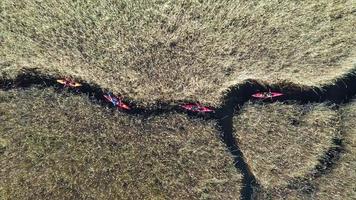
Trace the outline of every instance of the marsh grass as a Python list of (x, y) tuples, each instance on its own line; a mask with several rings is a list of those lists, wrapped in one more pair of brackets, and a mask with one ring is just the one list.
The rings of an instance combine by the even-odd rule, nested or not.
[(20, 90), (0, 91), (0, 189), (1, 199), (160, 199), (240, 199), (241, 175), (233, 165), (233, 159), (220, 141), (213, 122), (206, 122), (196, 119), (190, 119), (180, 114), (163, 115), (144, 118), (136, 117), (105, 109), (89, 102), (88, 97), (79, 95), (74, 96), (64, 91), (59, 94), (50, 88), (44, 89), (31, 88), (26, 90)]
[(345, 147), (345, 151), (342, 155), (335, 168), (332, 172), (320, 178), (315, 181), (318, 186), (319, 186), (319, 190), (316, 195), (316, 199), (324, 200), (343, 199), (352, 199), (356, 198), (356, 187), (355, 183), (356, 177), (356, 130), (355, 126), (356, 110), (356, 101), (354, 100), (351, 104), (347, 105), (341, 109), (342, 123), (342, 127), (343, 139)]
[(234, 118), (234, 123), (235, 135), (240, 148), (257, 179), (263, 188), (270, 189), (288, 185), (293, 179), (306, 177), (315, 167), (324, 154), (332, 145), (332, 138), (339, 136), (340, 128), (340, 121), (338, 113), (322, 104), (313, 104), (305, 105), (276, 103), (267, 104), (255, 104), (247, 103), (242, 109), (240, 114)]
[(2, 0), (0, 10), (0, 70), (10, 72), (23, 68), (38, 68), (45, 73), (57, 73), (63, 76), (73, 76), (98, 84), (103, 87), (145, 103), (189, 99), (220, 106), (222, 94), (231, 86), (250, 78), (273, 82), (284, 80), (295, 83), (312, 86), (328, 83), (353, 69), (355, 61), (355, 6), (352, 0), (291, 1), (249, 1), (241, 0), (193, 1), (176, 0), (162, 1), (158, 0), (148, 1), (127, 0), (123, 1), (100, 1), (96, 0), (86, 1), (34, 1), (30, 0), (18, 1)]
[[(91, 83), (147, 104), (159, 101), (168, 102), (182, 100), (198, 101), (215, 106), (221, 106), (224, 93), (232, 86), (251, 78), (266, 83), (290, 83), (295, 86), (295, 90), (304, 90), (299, 85), (310, 87), (330, 84), (347, 73), (355, 72), (355, 5), (353, 0), (287, 1), (227, 0), (197, 0), (139, 1), (135, 0), (109, 1), (90, 0), (86, 1), (39, 1), (27, 0), (19, 1), (3, 0), (0, 4), (0, 78), (14, 78), (25, 69), (36, 69), (44, 74), (58, 76), (68, 76)], [(232, 165), (233, 160), (218, 138), (214, 123), (189, 118), (179, 114), (156, 116), (143, 118), (116, 113), (91, 104), (86, 96), (73, 96), (65, 92), (59, 94), (50, 89), (41, 90), (33, 88), (28, 90), (0, 91), (0, 197), (22, 199), (113, 199), (117, 198), (194, 199), (236, 199), (240, 198), (241, 176)], [(268, 105), (247, 104), (234, 119), (235, 135), (249, 165), (266, 194), (263, 199), (347, 198), (353, 195), (354, 159), (354, 144), (352, 139), (354, 112), (353, 106), (348, 107), (340, 114), (323, 104), (299, 105), (276, 103)], [(331, 139), (340, 136), (340, 129), (345, 137), (347, 153), (342, 157), (336, 169), (326, 176), (312, 182), (310, 187), (320, 187), (318, 193), (306, 195), (302, 192), (285, 188), (289, 181), (307, 176), (327, 149), (332, 146)]]
[(355, 100), (352, 103), (342, 106), (339, 111), (340, 117), (340, 123), (341, 133), (340, 138), (342, 139), (344, 148), (339, 159), (333, 165), (330, 171), (328, 171), (320, 176), (316, 177), (305, 176), (303, 182), (303, 177), (299, 183), (294, 181), (294, 183), (299, 185), (290, 185), (286, 187), (264, 188), (258, 195), (258, 199), (271, 199), (275, 200), (280, 199), (309, 199), (326, 200), (343, 199), (348, 200), (355, 199), (356, 195), (355, 182), (356, 170), (356, 160), (355, 156), (356, 148), (355, 129), (356, 105)]

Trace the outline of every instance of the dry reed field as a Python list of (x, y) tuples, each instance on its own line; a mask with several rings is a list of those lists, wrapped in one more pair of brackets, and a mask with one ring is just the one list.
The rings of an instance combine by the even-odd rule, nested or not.
[[(342, 106), (339, 111), (334, 111), (322, 104), (298, 105), (287, 105), (280, 103), (276, 103), (265, 105), (259, 105), (249, 104), (245, 105), (240, 114), (234, 118), (234, 124), (239, 145), (246, 157), (246, 159), (260, 184), (261, 188), (257, 195), (257, 199), (314, 199), (322, 200), (341, 199), (352, 199), (356, 197), (355, 180), (356, 173), (355, 168), (356, 164), (355, 153), (355, 129), (356, 104), (354, 100), (352, 103)], [(343, 148), (339, 159), (334, 163), (332, 168), (317, 176), (312, 176), (315, 172), (315, 168), (324, 155), (328, 148), (336, 146), (331, 142), (333, 138), (341, 139)]]
[(355, 124), (356, 120), (356, 102), (355, 100), (349, 105), (347, 105), (341, 109), (342, 123), (342, 134), (345, 147), (345, 151), (338, 162), (335, 168), (328, 174), (315, 181), (317, 185), (318, 183), (320, 189), (316, 196), (316, 199), (324, 200), (343, 199), (351, 199), (356, 198), (356, 186), (355, 182), (356, 178), (356, 128)]
[[(356, 4), (354, 0), (283, 1), (277, 0), (98, 0), (23, 0), (19, 1), (1, 0), (0, 8), (0, 199), (222, 199), (298, 199), (303, 200), (356, 199), (356, 157), (355, 134), (356, 100), (343, 104), (337, 102), (355, 95), (351, 86), (356, 74)], [(83, 84), (81, 91), (68, 90), (38, 78), (37, 85), (17, 85), (21, 80), (11, 86), (10, 80), (30, 72), (51, 79), (70, 77)], [(238, 106), (236, 102), (250, 98), (250, 86), (280, 89), (285, 95), (280, 102), (248, 101)], [(108, 91), (127, 98), (135, 112), (119, 112), (101, 102), (102, 92)], [(177, 105), (182, 102), (199, 102), (217, 111), (207, 115), (185, 112)], [(334, 148), (343, 148), (328, 167), (322, 166), (328, 151)], [(257, 181), (255, 193), (250, 197), (250, 178)], [(334, 86), (342, 82), (346, 84), (341, 87), (323, 87), (322, 91), (317, 88), (327, 85)], [(100, 90), (100, 95), (88, 95)], [(290, 101), (301, 98), (302, 102)], [(322, 102), (325, 98), (333, 102)]]
[(234, 118), (234, 126), (237, 142), (258, 182), (259, 182), (263, 189), (270, 190), (288, 186), (293, 180), (306, 177), (312, 172), (319, 161), (325, 153), (332, 145), (332, 139), (340, 135), (340, 121), (338, 113), (322, 104), (315, 104), (303, 105), (293, 104), (289, 105), (277, 102), (270, 104), (254, 104), (248, 103), (242, 108), (241, 113)]
[(172, 101), (188, 99), (220, 106), (222, 94), (231, 86), (250, 78), (264, 80), (271, 82), (288, 81), (305, 85), (320, 85), (328, 83), (354, 69), (356, 40), (354, 35), (355, 29), (355, 4), (353, 0), (285, 1), (208, 0), (204, 1), (193, 0), (143, 1), (130, 0), (118, 1), (100, 1), (96, 0), (84, 1), (37, 1), (31, 0), (17, 1), (3, 0), (0, 9), (0, 72), (12, 74), (23, 68), (38, 68), (45, 73), (76, 77), (130, 97), (145, 104), (160, 101)]
[(233, 160), (226, 148), (220, 141), (214, 123), (195, 119), (190, 119), (180, 114), (175, 114), (140, 118), (106, 110), (89, 102), (86, 96), (74, 96), (69, 93), (57, 93), (50, 89), (33, 89), (23, 90), (0, 91), (0, 199), (153, 199), (239, 199), (242, 185), (241, 175), (233, 165)]

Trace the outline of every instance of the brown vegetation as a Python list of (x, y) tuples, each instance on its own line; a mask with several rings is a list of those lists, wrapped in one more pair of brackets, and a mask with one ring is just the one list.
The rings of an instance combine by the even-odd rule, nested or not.
[(340, 122), (338, 114), (324, 105), (299, 105), (295, 104), (289, 105), (277, 102), (270, 104), (246, 104), (239, 115), (234, 118), (234, 122), (235, 134), (239, 145), (252, 171), (263, 188), (270, 189), (288, 185), (291, 180), (307, 176), (314, 168), (319, 163), (318, 159), (320, 159), (332, 144), (332, 139), (339, 134), (339, 124)]
[(97, 105), (90, 103), (88, 97), (79, 95), (74, 96), (69, 93), (57, 93), (50, 89), (33, 89), (25, 90), (0, 91), (0, 199), (159, 199), (240, 199), (241, 175), (233, 165), (233, 160), (219, 139), (213, 123), (195, 119), (189, 119), (185, 116), (180, 114), (163, 115), (154, 117), (145, 118), (130, 116), (101, 108)]
[(30, 0), (18, 1), (3, 0), (1, 4), (0, 21), (0, 71), (9, 73), (25, 67), (38, 68), (46, 73), (57, 73), (65, 76), (72, 76), (96, 83), (103, 87), (146, 103), (162, 100), (166, 101), (186, 99), (198, 100), (205, 103), (220, 105), (222, 94), (229, 87), (250, 78), (276, 82), (281, 80), (308, 85), (319, 85), (333, 80), (354, 68), (355, 58), (355, 22), (353, 0), (291, 1), (251, 1), (239, 0), (197, 1), (172, 0), (166, 1), (138, 1), (134, 0), (122, 1), (34, 1)]
[[(356, 104), (355, 101), (349, 105), (346, 105), (341, 108), (339, 113), (332, 111), (323, 105), (310, 105), (306, 106), (288, 105), (284, 105), (280, 103), (276, 103), (268, 105), (245, 105), (240, 116), (235, 117), (234, 123), (238, 136), (238, 141), (252, 169), (261, 185), (261, 189), (257, 195), (257, 199), (269, 199), (273, 200), (282, 199), (318, 199), (322, 200), (347, 199), (354, 199), (356, 196), (355, 182), (356, 170), (356, 161), (355, 154), (356, 150), (355, 139), (356, 131), (354, 124), (356, 113)], [(317, 159), (321, 157), (328, 146), (332, 146), (330, 141), (332, 137), (341, 138), (343, 142), (344, 149), (341, 153), (341, 157), (333, 165), (331, 169), (317, 177), (313, 177), (311, 172), (318, 163)]]
[(356, 100), (354, 102), (346, 106), (341, 110), (342, 114), (342, 128), (343, 139), (345, 147), (345, 151), (335, 167), (332, 172), (322, 177), (315, 182), (319, 185), (319, 189), (316, 195), (316, 199), (324, 200), (347, 199), (356, 199), (356, 186), (355, 182), (356, 178), (356, 128), (355, 124), (356, 114)]

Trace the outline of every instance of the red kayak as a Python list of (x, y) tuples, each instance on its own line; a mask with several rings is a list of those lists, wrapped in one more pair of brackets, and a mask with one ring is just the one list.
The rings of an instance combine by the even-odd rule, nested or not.
[(72, 87), (74, 88), (82, 86), (81, 84), (74, 81), (74, 80), (67, 78), (62, 79), (56, 80), (57, 82), (63, 85), (65, 86), (63, 87)]
[(198, 103), (187, 103), (189, 104), (184, 104), (179, 106), (187, 110), (194, 112), (204, 113), (211, 112), (215, 111)]
[(285, 95), (283, 93), (273, 92), (259, 92), (254, 94), (251, 96), (256, 98), (263, 99), (274, 98), (277, 97)]
[(112, 104), (120, 109), (129, 110), (131, 109), (128, 105), (123, 102), (121, 97), (117, 97), (115, 96), (111, 93), (107, 93), (106, 95), (103, 95), (106, 99), (112, 103)]

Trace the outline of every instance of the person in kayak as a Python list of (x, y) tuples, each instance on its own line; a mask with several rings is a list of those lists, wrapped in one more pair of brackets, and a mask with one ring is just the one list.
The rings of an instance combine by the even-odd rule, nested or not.
[(273, 95), (271, 91), (267, 92), (266, 92), (263, 94), (265, 98), (272, 98), (273, 96)]
[(63, 78), (65, 79), (61, 79), (55, 80), (59, 83), (62, 84), (65, 88), (68, 87), (74, 88), (82, 86), (82, 84), (78, 83), (73, 80), (69, 78)]
[(283, 96), (283, 93), (275, 92), (271, 92), (270, 90), (267, 92), (258, 92), (252, 95), (252, 97), (254, 97), (260, 99), (271, 99), (276, 97)]
[(190, 103), (182, 105), (179, 106), (187, 110), (194, 112), (203, 113), (210, 112), (214, 112), (214, 110), (204, 106), (198, 103)]
[(117, 97), (115, 96), (110, 92), (103, 96), (116, 107), (120, 108), (121, 109), (128, 110), (132, 109), (128, 105), (123, 102), (121, 97)]

